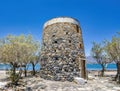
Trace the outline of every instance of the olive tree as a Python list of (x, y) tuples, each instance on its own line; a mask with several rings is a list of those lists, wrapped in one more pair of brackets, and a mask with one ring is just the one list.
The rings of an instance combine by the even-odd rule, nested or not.
[(39, 62), (40, 58), (40, 42), (38, 41), (33, 41), (34, 43), (33, 42), (34, 46), (33, 44), (34, 48), (33, 51), (33, 55), (31, 56), (32, 58), (30, 62), (32, 65), (33, 70), (32, 75), (35, 75), (36, 74), (35, 67), (38, 62)]
[(106, 49), (107, 54), (108, 54), (112, 61), (113, 60), (116, 64), (117, 69), (117, 73), (115, 79), (115, 80), (119, 80), (119, 84), (120, 82), (120, 34), (116, 35), (118, 36), (113, 36), (111, 41), (106, 41), (105, 47)]
[[(19, 67), (24, 67), (25, 75), (26, 77), (27, 70), (26, 72), (27, 66), (27, 64), (33, 61), (33, 60), (36, 61), (35, 58), (37, 56), (39, 56), (37, 54), (39, 50), (40, 44), (39, 46), (39, 42), (33, 39), (32, 35), (26, 35), (28, 36), (23, 35), (17, 36), (9, 35), (5, 37), (4, 40), (4, 44), (0, 45), (0, 55), (2, 62), (7, 63), (9, 63), (11, 67), (12, 71), (12, 76), (14, 80), (13, 79), (14, 84), (17, 84), (16, 78), (18, 77), (18, 73), (17, 75), (16, 70)], [(37, 48), (36, 46), (37, 44)]]
[(102, 68), (101, 72), (101, 76), (104, 76), (105, 67), (106, 65), (109, 61), (109, 59), (104, 51), (104, 47), (99, 43), (93, 42), (93, 45), (91, 51), (92, 57), (96, 60), (98, 64), (100, 64)]
[(33, 75), (35, 75), (36, 74), (35, 67), (38, 62), (39, 62), (40, 58), (40, 52), (36, 53), (38, 54), (33, 55), (33, 59), (29, 62), (32, 64), (32, 71), (33, 69), (32, 74)]
[(10, 77), (12, 81), (13, 84), (16, 85), (17, 85), (17, 83), (19, 79), (18, 80), (19, 75), (20, 74), (16, 73), (16, 68), (18, 67), (19, 57), (19, 47), (17, 46), (19, 46), (15, 41), (15, 37), (14, 37), (10, 35), (4, 38), (4, 44), (2, 45), (0, 49), (1, 49), (1, 61), (4, 63), (9, 63), (11, 67), (11, 72)]
[(40, 42), (37, 41), (33, 39), (34, 38), (30, 35), (26, 36), (27, 37), (23, 36), (22, 37), (23, 41), (25, 41), (20, 45), (22, 45), (21, 48), (21, 60), (24, 66), (25, 72), (25, 76), (27, 76), (27, 64), (29, 63), (30, 64), (31, 63), (33, 67), (33, 75), (35, 75), (35, 66), (38, 61), (39, 57), (40, 47)]

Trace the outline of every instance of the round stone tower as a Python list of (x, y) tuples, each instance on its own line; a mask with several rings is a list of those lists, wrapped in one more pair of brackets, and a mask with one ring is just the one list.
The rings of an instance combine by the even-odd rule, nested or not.
[(79, 23), (76, 19), (68, 17), (57, 17), (59, 18), (54, 18), (48, 21), (44, 24), (43, 31), (42, 47), (41, 52), (41, 62), (40, 60), (41, 65), (40, 76), (45, 79), (60, 81), (73, 81), (73, 77), (80, 77), (84, 78), (86, 77), (85, 66), (85, 60), (84, 47), (83, 42), (81, 29)]

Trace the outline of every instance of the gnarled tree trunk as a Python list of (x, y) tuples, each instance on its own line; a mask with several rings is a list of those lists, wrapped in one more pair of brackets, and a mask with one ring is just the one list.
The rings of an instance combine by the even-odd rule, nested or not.
[(104, 75), (105, 68), (104, 64), (101, 64), (102, 68), (101, 73), (102, 78)]
[(36, 74), (35, 69), (35, 65), (36, 64), (32, 63), (33, 70), (32, 75), (35, 75)]
[[(35, 67), (38, 63), (38, 61), (32, 62), (34, 61), (29, 62), (32, 64), (32, 75), (35, 76), (37, 72), (36, 71)], [(35, 59), (38, 60), (40, 59)]]
[(27, 70), (25, 65), (24, 70), (24, 76), (27, 77)]
[(116, 63), (117, 69), (117, 73), (115, 78), (116, 82), (118, 79), (118, 83), (120, 83), (120, 62), (118, 62)]

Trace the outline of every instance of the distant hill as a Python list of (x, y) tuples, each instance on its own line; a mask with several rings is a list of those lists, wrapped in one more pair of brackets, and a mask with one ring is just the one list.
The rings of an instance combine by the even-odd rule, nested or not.
[(86, 59), (86, 63), (90, 64), (94, 64), (97, 63), (95, 59), (91, 56), (87, 56)]
[[(97, 63), (95, 59), (91, 56), (87, 56), (86, 59), (86, 63), (89, 64), (96, 64)], [(110, 63), (112, 64), (116, 63), (114, 62), (114, 61)]]

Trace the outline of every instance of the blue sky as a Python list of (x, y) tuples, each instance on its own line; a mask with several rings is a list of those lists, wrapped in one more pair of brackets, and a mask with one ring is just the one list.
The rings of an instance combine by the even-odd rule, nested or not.
[(87, 56), (90, 55), (90, 51), (92, 44), (91, 45), (92, 41), (94, 41), (99, 42), (105, 39), (111, 39), (112, 36), (116, 34), (116, 32), (120, 31), (120, 1), (118, 0), (0, 0), (0, 37), (7, 36), (5, 35), (12, 34), (16, 35), (23, 34), (29, 34), (27, 33), (33, 34), (33, 36), (37, 39), (41, 40), (42, 38), (42, 28), (44, 23), (48, 20), (55, 17), (63, 16), (67, 16), (75, 18), (79, 20), (82, 30), (85, 48), (85, 52)]

